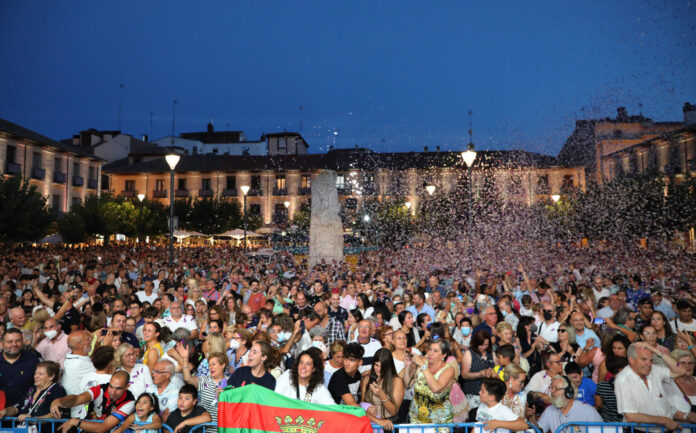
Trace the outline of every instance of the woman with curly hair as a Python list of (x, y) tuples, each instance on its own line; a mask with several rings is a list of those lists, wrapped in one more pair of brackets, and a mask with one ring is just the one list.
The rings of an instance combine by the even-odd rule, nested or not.
[(321, 350), (313, 347), (302, 352), (294, 363), (292, 369), (286, 371), (280, 376), (276, 382), (275, 392), (283, 395), (287, 397), (318, 404), (331, 405), (335, 404), (334, 400), (324, 384), (324, 369)]

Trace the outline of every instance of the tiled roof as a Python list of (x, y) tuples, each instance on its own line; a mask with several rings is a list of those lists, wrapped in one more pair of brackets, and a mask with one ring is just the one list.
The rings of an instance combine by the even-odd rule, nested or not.
[(24, 139), (29, 140), (41, 146), (50, 147), (57, 149), (61, 151), (68, 152), (95, 160), (102, 161), (104, 160), (95, 156), (90, 149), (75, 146), (54, 140), (29, 129), (3, 119), (0, 119), (0, 135), (5, 135), (17, 139)]
[[(455, 167), (464, 168), (460, 152), (423, 152), (377, 153), (369, 151), (356, 151), (349, 149), (339, 149), (323, 154), (260, 156), (207, 155), (182, 155), (176, 168), (176, 172), (213, 172), (279, 170), (303, 170), (330, 169), (340, 171), (355, 169), (359, 170), (392, 169), (421, 169)], [(549, 167), (558, 165), (556, 157), (518, 150), (508, 151), (479, 151), (473, 168), (490, 167)], [(163, 157), (162, 159), (129, 164), (127, 159), (114, 162), (103, 167), (103, 172), (114, 173), (164, 173), (170, 171)]]

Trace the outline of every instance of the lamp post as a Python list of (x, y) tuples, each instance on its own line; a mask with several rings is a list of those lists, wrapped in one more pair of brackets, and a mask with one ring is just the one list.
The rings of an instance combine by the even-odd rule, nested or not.
[(247, 212), (246, 207), (247, 199), (247, 195), (250, 189), (249, 185), (245, 185), (240, 188), (243, 194), (243, 220), (244, 242), (244, 250), (246, 254), (247, 248)]
[(554, 215), (556, 220), (556, 224), (554, 226), (554, 234), (557, 234), (558, 230), (556, 230), (556, 228), (558, 224), (558, 203), (561, 197), (559, 194), (554, 194), (550, 196), (554, 203)]
[(170, 169), (170, 224), (169, 247), (169, 267), (173, 266), (173, 244), (174, 222), (174, 171), (181, 157), (177, 154), (170, 154), (165, 156), (165, 158)]
[(289, 224), (289, 219), (290, 221), (289, 213), (290, 201), (284, 201), (284, 203), (283, 203), (286, 210), (286, 224), (290, 225)]
[(145, 194), (141, 193), (137, 195), (137, 197), (140, 203), (139, 215), (138, 220), (138, 231), (139, 243), (142, 242), (142, 217), (143, 201), (145, 197)]
[(407, 201), (405, 204), (405, 206), (407, 209), (410, 218), (411, 214), (411, 210), (410, 212), (412, 206), (412, 202), (411, 201)]
[[(472, 251), (471, 238), (472, 224), (473, 220), (472, 199), (472, 167), (477, 155), (476, 151), (474, 149), (474, 145), (470, 138), (470, 142), (468, 143), (467, 150), (461, 153), (462, 158), (467, 167), (468, 175), (468, 212), (469, 226), (468, 235), (470, 257)], [(470, 130), (470, 137), (471, 135), (471, 128)]]

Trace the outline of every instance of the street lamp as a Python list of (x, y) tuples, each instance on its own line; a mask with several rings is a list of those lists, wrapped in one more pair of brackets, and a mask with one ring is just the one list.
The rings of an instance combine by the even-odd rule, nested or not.
[(412, 206), (412, 202), (408, 201), (405, 204), (405, 206), (409, 212), (410, 215), (410, 210)]
[(249, 185), (245, 185), (240, 188), (243, 194), (243, 219), (244, 241), (244, 249), (246, 253), (247, 247), (247, 212), (246, 207), (247, 199), (247, 195), (250, 189)]
[(138, 193), (137, 197), (140, 203), (139, 215), (138, 220), (138, 230), (139, 242), (142, 242), (142, 215), (143, 203), (142, 203), (146, 195), (142, 193)]
[[(471, 139), (471, 127), (469, 132), (470, 136), (470, 142), (468, 143), (467, 150), (461, 153), (462, 158), (467, 167), (468, 175), (468, 214), (469, 224), (471, 227), (473, 221), (472, 208), (472, 167), (477, 155), (476, 151), (474, 149), (474, 145)], [(471, 243), (471, 233), (472, 229), (470, 226), (468, 232), (469, 250), (471, 255), (472, 246)]]
[(432, 196), (436, 188), (436, 186), (432, 185), (427, 185), (425, 188), (429, 195)]
[(169, 154), (164, 157), (170, 169), (170, 224), (169, 247), (169, 267), (173, 266), (173, 244), (174, 222), (174, 171), (180, 159), (180, 155), (176, 154)]
[(557, 204), (561, 197), (560, 195), (556, 194), (552, 195), (551, 196), (551, 197), (555, 204)]

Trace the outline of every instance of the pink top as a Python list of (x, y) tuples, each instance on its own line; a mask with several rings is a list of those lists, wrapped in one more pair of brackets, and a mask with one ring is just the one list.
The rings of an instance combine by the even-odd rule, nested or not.
[(592, 375), (592, 379), (595, 383), (596, 385), (598, 382), (598, 377), (599, 367), (604, 360), (605, 360), (605, 356), (603, 352), (598, 348), (597, 348), (594, 355), (592, 359), (592, 364), (594, 365), (594, 369)]
[(62, 370), (64, 361), (69, 351), (67, 342), (68, 340), (68, 335), (60, 330), (60, 334), (53, 340), (46, 338), (39, 342), (36, 349), (44, 360), (58, 362)]

